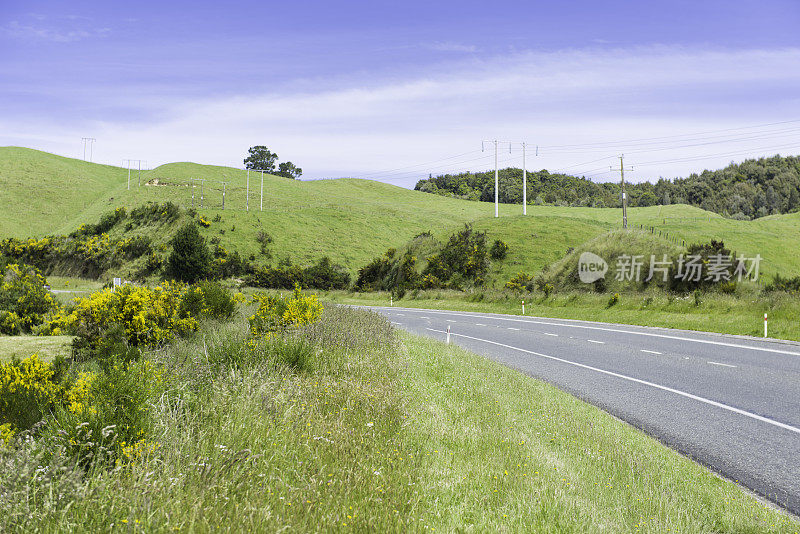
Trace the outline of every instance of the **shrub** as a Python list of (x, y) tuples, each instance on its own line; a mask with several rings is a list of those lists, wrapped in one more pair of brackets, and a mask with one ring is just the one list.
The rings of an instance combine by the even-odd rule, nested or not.
[(84, 465), (115, 459), (119, 462), (132, 459), (155, 446), (148, 438), (152, 427), (150, 404), (155, 396), (164, 389), (164, 371), (146, 359), (138, 362), (118, 363), (91, 377), (89, 384), (83, 387), (85, 403), (81, 404), (78, 410), (58, 407), (53, 411), (52, 422), (53, 436), (60, 441), (69, 454)]
[(499, 240), (495, 240), (490, 250), (490, 258), (497, 260), (502, 260), (506, 258), (508, 249), (509, 248), (507, 244), (501, 240), (497, 239)]
[(305, 296), (298, 284), (294, 290), (292, 297), (288, 299), (257, 293), (253, 297), (253, 301), (259, 304), (255, 313), (249, 319), (251, 334), (258, 337), (271, 337), (276, 333), (316, 322), (322, 313), (323, 308), (315, 295)]
[(524, 272), (520, 272), (513, 278), (505, 284), (505, 289), (510, 289), (516, 291), (532, 291), (534, 286), (534, 281), (532, 277)]
[(607, 308), (610, 308), (614, 306), (619, 302), (620, 298), (620, 297), (619, 293), (614, 293), (609, 299), (607, 303)]
[(204, 304), (204, 314), (209, 317), (216, 319), (228, 319), (233, 315), (236, 305), (234, 298), (229, 291), (220, 284), (212, 281), (204, 281), (197, 284), (202, 293)]
[(141, 225), (152, 223), (169, 223), (177, 220), (180, 214), (180, 208), (175, 204), (169, 201), (160, 204), (152, 202), (134, 208), (130, 213), (130, 217), (136, 224)]
[(349, 287), (350, 283), (350, 276), (346, 269), (336, 264), (333, 264), (327, 256), (322, 258), (314, 265), (305, 270), (304, 277), (307, 287), (330, 290), (333, 289), (345, 289)]
[(43, 416), (58, 408), (73, 414), (79, 414), (86, 410), (90, 402), (90, 387), (94, 379), (94, 373), (82, 373), (75, 377), (66, 376), (64, 360), (57, 360), (52, 364), (39, 359), (35, 354), (23, 360), (0, 364), (0, 425), (3, 435), (2, 439), (7, 442), (16, 432), (29, 429), (41, 420)]
[(0, 272), (3, 281), (0, 287), (0, 332), (9, 335), (17, 334), (21, 332), (30, 332), (33, 328), (43, 322), (46, 314), (57, 309), (58, 305), (46, 287), (46, 280), (36, 268), (21, 264), (8, 264)]
[(192, 221), (180, 228), (171, 241), (173, 249), (168, 259), (167, 266), (168, 273), (177, 280), (190, 283), (204, 278), (208, 276), (211, 264), (211, 256), (204, 239), (200, 235), (197, 227)]
[(133, 347), (156, 346), (171, 339), (176, 335), (188, 332), (197, 328), (197, 318), (188, 314), (182, 303), (187, 287), (180, 283), (165, 282), (153, 289), (128, 285), (113, 290), (108, 289), (94, 293), (89, 297), (77, 300), (74, 311), (70, 314), (70, 323), (77, 336), (73, 343), (76, 350), (92, 352), (100, 347), (102, 339), (112, 327), (119, 326), (124, 330), (124, 342)]
[(546, 283), (542, 286), (542, 290), (545, 294), (545, 298), (549, 298), (555, 289), (553, 285), (548, 283)]

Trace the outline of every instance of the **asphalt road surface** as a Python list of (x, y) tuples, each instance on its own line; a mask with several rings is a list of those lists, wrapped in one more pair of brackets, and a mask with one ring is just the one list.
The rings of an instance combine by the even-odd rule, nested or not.
[(505, 315), (391, 307), (371, 307), (389, 318), (392, 323), (413, 333), (444, 340), (449, 325), (451, 342), (548, 382), (627, 421), (675, 449), (800, 516), (800, 344), (718, 334), (590, 322)]

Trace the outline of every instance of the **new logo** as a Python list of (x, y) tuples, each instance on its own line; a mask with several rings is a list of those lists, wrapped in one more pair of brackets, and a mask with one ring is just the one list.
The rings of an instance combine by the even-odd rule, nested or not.
[(583, 252), (579, 258), (578, 267), (578, 272), (580, 280), (584, 283), (592, 283), (605, 277), (605, 275), (608, 270), (608, 264), (603, 258), (591, 252)]

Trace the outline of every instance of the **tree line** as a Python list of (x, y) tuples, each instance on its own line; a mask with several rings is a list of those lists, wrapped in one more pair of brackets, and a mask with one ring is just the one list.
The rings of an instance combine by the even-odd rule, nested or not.
[[(732, 163), (722, 169), (691, 174), (687, 177), (625, 184), (630, 207), (677, 204), (688, 204), (732, 218), (746, 220), (773, 214), (788, 213), (800, 210), (800, 156), (781, 157), (777, 155), (769, 158), (752, 159), (739, 163)], [(621, 207), (621, 187), (619, 182), (596, 183), (587, 178), (541, 170), (527, 172), (527, 198), (528, 204), (595, 207)], [(415, 190), (452, 197), (490, 202), (494, 202), (494, 171), (434, 175), (418, 181)], [(499, 200), (504, 203), (522, 203), (522, 169), (507, 168), (499, 171)]]

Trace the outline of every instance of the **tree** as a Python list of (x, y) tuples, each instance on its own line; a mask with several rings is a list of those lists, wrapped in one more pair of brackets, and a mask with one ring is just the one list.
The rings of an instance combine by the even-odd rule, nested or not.
[(168, 273), (177, 280), (192, 283), (207, 277), (210, 271), (211, 261), (211, 254), (194, 221), (191, 221), (180, 228), (171, 241), (173, 249), (168, 259), (167, 267)]
[(279, 170), (274, 174), (281, 176), (292, 179), (298, 179), (302, 174), (302, 169), (296, 166), (291, 162), (285, 162), (279, 164)]
[(278, 158), (277, 154), (270, 151), (266, 146), (260, 145), (248, 148), (249, 156), (243, 160), (246, 168), (247, 169), (268, 172), (274, 172), (276, 162)]

